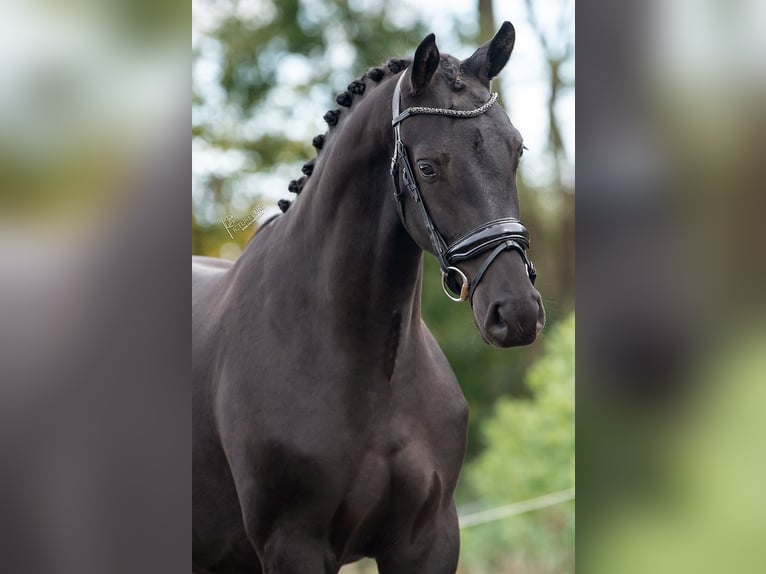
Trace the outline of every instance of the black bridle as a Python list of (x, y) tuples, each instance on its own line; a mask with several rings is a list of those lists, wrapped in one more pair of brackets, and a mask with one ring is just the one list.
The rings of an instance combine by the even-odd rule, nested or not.
[[(456, 118), (472, 118), (484, 113), (496, 102), (497, 94), (493, 93), (490, 99), (477, 109), (467, 111), (422, 107), (411, 107), (399, 113), (401, 86), (405, 73), (402, 73), (396, 85), (392, 100), (393, 125), (395, 136), (395, 146), (391, 166), (391, 172), (395, 188), (394, 195), (400, 219), (406, 230), (402, 191), (399, 180), (400, 176), (411, 197), (420, 207), (422, 218), (441, 269), (443, 290), (451, 300), (460, 302), (468, 299), (472, 302), (474, 291), (489, 267), (502, 252), (512, 248), (519, 252), (525, 264), (530, 281), (535, 284), (536, 272), (526, 253), (530, 244), (528, 231), (518, 219), (510, 217), (490, 221), (479, 226), (461, 236), (448, 246), (429, 214), (416, 181), (400, 131), (400, 124), (408, 117), (421, 114), (438, 115)], [(472, 281), (457, 267), (458, 263), (476, 257), (492, 249)]]

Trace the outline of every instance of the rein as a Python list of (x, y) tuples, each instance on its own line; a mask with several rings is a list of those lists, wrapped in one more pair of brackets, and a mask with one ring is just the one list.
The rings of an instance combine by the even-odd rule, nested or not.
[[(530, 281), (535, 284), (536, 272), (526, 253), (530, 245), (528, 231), (518, 219), (510, 217), (486, 222), (466, 233), (449, 245), (438, 230), (426, 207), (412, 169), (406, 149), (401, 137), (400, 126), (404, 120), (414, 115), (437, 115), (456, 118), (472, 118), (484, 114), (496, 103), (497, 93), (493, 93), (487, 102), (475, 110), (458, 110), (424, 107), (410, 107), (400, 113), (401, 86), (406, 73), (402, 73), (396, 85), (392, 99), (392, 124), (395, 136), (394, 152), (391, 164), (391, 173), (394, 184), (394, 196), (399, 217), (406, 230), (403, 195), (400, 185), (400, 177), (412, 200), (418, 205), (421, 216), (441, 269), (441, 281), (444, 292), (452, 301), (461, 302), (467, 299), (472, 302), (473, 295), (477, 286), (490, 266), (503, 251), (511, 249), (519, 252), (525, 264)], [(459, 262), (474, 258), (492, 249), (472, 281), (456, 266)]]

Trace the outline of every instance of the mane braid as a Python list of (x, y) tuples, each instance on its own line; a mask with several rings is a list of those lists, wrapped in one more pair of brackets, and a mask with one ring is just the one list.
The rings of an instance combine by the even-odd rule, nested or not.
[(352, 102), (353, 95), (349, 91), (339, 93), (336, 97), (336, 102), (341, 106), (346, 107), (350, 107)]
[(313, 172), (314, 167), (316, 162), (316, 158), (317, 157), (313, 158), (302, 166), (302, 171), (307, 177), (311, 175)]
[[(341, 108), (330, 110), (324, 114), (323, 118), (331, 130), (338, 124), (343, 108), (351, 108), (354, 96), (362, 96), (366, 93), (368, 79), (376, 83), (380, 82), (388, 75), (395, 75), (408, 67), (412, 61), (406, 59), (389, 59), (384, 66), (374, 67), (370, 69), (358, 79), (354, 80), (347, 86), (346, 90), (337, 94), (335, 100)], [(315, 136), (312, 140), (312, 145), (317, 151), (317, 155), (302, 166), (303, 176), (289, 182), (288, 191), (297, 195), (301, 193), (308, 179), (313, 173), (319, 153), (323, 148), (329, 132)], [(283, 213), (287, 211), (292, 204), (290, 200), (280, 199), (277, 204)]]
[(321, 150), (324, 144), (325, 138), (325, 134), (322, 134), (315, 136), (312, 141), (312, 144), (318, 151)]

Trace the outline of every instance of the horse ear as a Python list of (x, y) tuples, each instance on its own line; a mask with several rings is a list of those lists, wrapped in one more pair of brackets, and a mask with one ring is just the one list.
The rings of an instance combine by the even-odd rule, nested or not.
[(515, 42), (515, 30), (511, 22), (505, 21), (494, 37), (489, 41), (477, 49), (475, 53), (464, 62), (467, 68), (471, 70), (479, 79), (487, 83), (501, 71), (508, 61), (513, 50)]
[(410, 78), (411, 88), (413, 95), (417, 95), (422, 94), (432, 78), (439, 64), (440, 58), (439, 50), (436, 45), (435, 35), (432, 33), (425, 37), (416, 50), (412, 65)]

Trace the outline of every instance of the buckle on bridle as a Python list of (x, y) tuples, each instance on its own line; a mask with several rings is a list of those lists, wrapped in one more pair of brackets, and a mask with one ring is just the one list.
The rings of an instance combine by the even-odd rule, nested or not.
[[(441, 282), (444, 293), (453, 301), (458, 302), (462, 302), (469, 298), (470, 288), (469, 278), (458, 268), (450, 266), (441, 271)], [(459, 275), (461, 282), (459, 296), (455, 296), (451, 288), (447, 286), (447, 281), (450, 279), (449, 274), (454, 271)]]
[(395, 147), (395, 152), (391, 160), (391, 164), (390, 171), (394, 184), (394, 196), (398, 203), (399, 201), (400, 203), (402, 195), (399, 184), (398, 177), (399, 168), (398, 164), (399, 162), (398, 151)]

